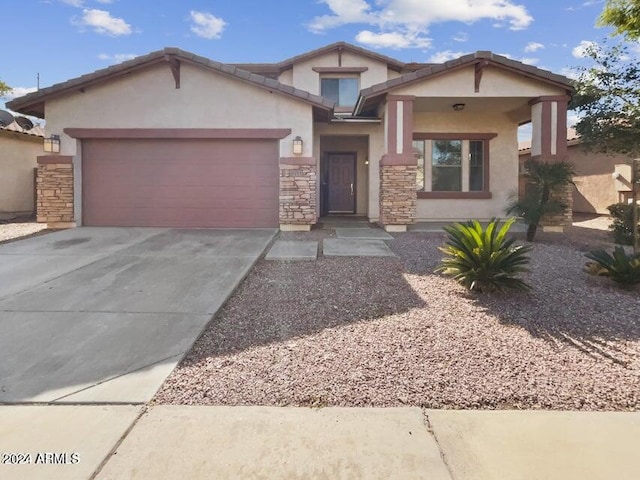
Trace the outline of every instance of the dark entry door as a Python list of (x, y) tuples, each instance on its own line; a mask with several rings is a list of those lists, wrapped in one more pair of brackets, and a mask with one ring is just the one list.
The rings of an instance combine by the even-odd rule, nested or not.
[(356, 176), (356, 155), (351, 153), (344, 154), (329, 154), (328, 159), (328, 209), (329, 213), (355, 213), (356, 207), (355, 184)]

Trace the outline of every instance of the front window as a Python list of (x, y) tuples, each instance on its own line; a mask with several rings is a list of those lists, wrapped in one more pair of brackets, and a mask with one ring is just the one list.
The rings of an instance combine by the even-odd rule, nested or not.
[(417, 161), (417, 178), (416, 187), (417, 191), (436, 192), (480, 192), (485, 190), (485, 162), (487, 161), (484, 140), (446, 139), (430, 139), (426, 140), (413, 140), (413, 151)]
[(462, 191), (462, 140), (433, 140), (431, 160), (432, 166), (432, 191)]
[(337, 106), (348, 107), (354, 106), (358, 98), (359, 86), (358, 78), (321, 78), (321, 96), (335, 102)]

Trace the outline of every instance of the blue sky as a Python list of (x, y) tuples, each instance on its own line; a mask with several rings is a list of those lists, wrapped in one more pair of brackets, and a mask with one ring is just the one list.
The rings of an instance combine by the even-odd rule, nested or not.
[(0, 63), (0, 78), (15, 89), (14, 95), (23, 94), (35, 88), (37, 72), (42, 87), (66, 80), (132, 57), (169, 46), (175, 46), (223, 62), (275, 62), (336, 41), (347, 41), (405, 61), (443, 61), (477, 50), (489, 50), (559, 73), (567, 74), (570, 67), (585, 63), (580, 54), (585, 42), (596, 41), (608, 35), (609, 30), (595, 27), (595, 21), (603, 6), (603, 1), (593, 0), (280, 0), (185, 0), (179, 1), (119, 0), (4, 0), (2, 29), (5, 42)]

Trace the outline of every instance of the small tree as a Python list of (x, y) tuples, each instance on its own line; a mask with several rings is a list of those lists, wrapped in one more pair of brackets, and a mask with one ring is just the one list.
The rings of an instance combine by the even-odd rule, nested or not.
[(640, 155), (640, 63), (636, 57), (628, 52), (628, 47), (623, 43), (615, 45), (593, 44), (585, 49), (585, 55), (592, 60), (592, 67), (581, 69), (572, 105), (581, 118), (575, 127), (584, 148), (603, 153), (627, 155), (631, 157)]
[(615, 33), (619, 35), (625, 35), (630, 39), (635, 40), (640, 38), (640, 0), (607, 0), (604, 8), (598, 20), (598, 26), (611, 26), (615, 28)]
[(0, 81), (0, 97), (2, 97), (11, 91), (11, 87), (10, 87), (5, 83), (1, 80)]
[(530, 159), (525, 162), (525, 177), (527, 181), (527, 186), (523, 198), (515, 198), (506, 210), (507, 214), (515, 214), (522, 217), (527, 225), (526, 237), (529, 242), (534, 240), (538, 227), (544, 217), (562, 212), (567, 208), (567, 204), (553, 197), (553, 193), (573, 183), (572, 179), (575, 174), (573, 165), (566, 162), (541, 162), (534, 159)]

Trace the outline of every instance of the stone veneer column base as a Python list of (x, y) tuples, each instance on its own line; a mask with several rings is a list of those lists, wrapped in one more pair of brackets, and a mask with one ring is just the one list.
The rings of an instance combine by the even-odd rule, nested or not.
[(380, 161), (380, 224), (388, 231), (406, 231), (406, 226), (415, 223), (416, 215), (417, 196), (416, 185), (417, 167), (415, 157), (411, 156), (396, 156), (386, 155)]
[(74, 181), (72, 157), (59, 155), (37, 156), (38, 164), (36, 182), (36, 215), (38, 223), (47, 223), (48, 228), (66, 228), (75, 227), (74, 216), (74, 190), (73, 185)]
[(280, 183), (279, 206), (279, 222), (281, 231), (309, 231), (312, 225), (317, 222), (317, 168), (315, 159), (311, 157), (289, 157), (280, 159)]
[(402, 233), (407, 231), (407, 225), (384, 225), (384, 230), (390, 233)]
[(546, 216), (543, 218), (540, 224), (543, 232), (547, 232), (564, 233), (564, 227), (572, 226), (573, 220), (572, 212), (573, 206), (573, 185), (568, 185), (552, 193), (551, 198), (556, 199), (565, 203), (566, 207), (564, 211), (554, 215)]
[(280, 224), (280, 230), (284, 232), (307, 232), (311, 230), (311, 225), (303, 224)]

